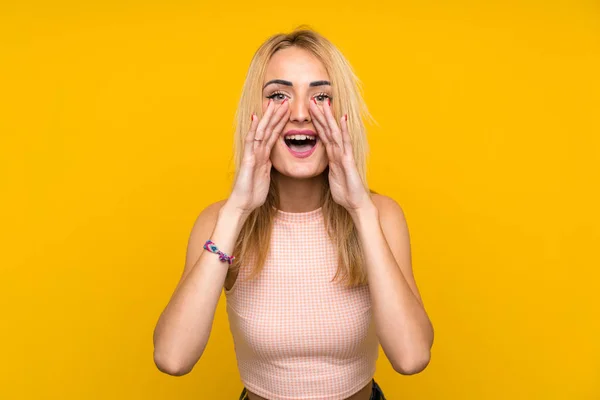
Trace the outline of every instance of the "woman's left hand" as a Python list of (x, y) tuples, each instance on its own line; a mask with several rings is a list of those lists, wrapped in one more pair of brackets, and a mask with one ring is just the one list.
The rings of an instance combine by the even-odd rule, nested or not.
[(330, 106), (330, 100), (323, 102), (322, 111), (313, 98), (309, 108), (312, 117), (312, 121), (326, 150), (329, 162), (329, 184), (333, 200), (345, 208), (351, 213), (355, 212), (373, 205), (370, 195), (364, 186), (357, 169), (347, 125), (347, 114), (341, 117), (339, 127)]

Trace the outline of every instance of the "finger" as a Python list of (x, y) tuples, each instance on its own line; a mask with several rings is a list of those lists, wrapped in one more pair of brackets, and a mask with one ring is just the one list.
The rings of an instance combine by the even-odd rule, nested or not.
[(324, 142), (326, 149), (329, 161), (332, 162), (339, 162), (343, 153), (343, 149), (339, 145), (332, 136), (330, 128), (325, 116), (318, 106), (314, 106), (313, 109), (314, 113), (314, 117), (313, 122), (318, 129), (323, 132), (322, 137), (325, 137)]
[(330, 139), (326, 132), (326, 128), (321, 124), (317, 118), (313, 116), (312, 122), (316, 129), (319, 134), (319, 140), (322, 141), (326, 151), (329, 162), (334, 162), (336, 159), (335, 148), (334, 150), (335, 145)]
[(344, 145), (342, 136), (340, 130), (339, 126), (338, 126), (333, 113), (329, 99), (324, 103), (323, 108), (323, 112), (328, 125), (331, 139), (337, 144), (342, 152), (344, 151)]
[[(282, 122), (283, 117), (289, 107), (288, 102), (289, 104), (287, 97), (277, 108), (272, 117), (271, 117), (267, 126), (265, 129), (265, 134), (261, 143), (263, 145), (266, 147), (267, 142), (272, 138), (274, 129), (278, 124)], [(284, 125), (288, 120), (283, 120)]]
[(244, 145), (243, 154), (243, 158), (248, 158), (252, 154), (253, 148), (253, 144), (256, 131), (258, 124), (258, 118), (253, 112), (251, 118), (252, 118), (249, 130), (246, 135), (243, 145)]
[[(265, 129), (269, 122), (269, 121), (273, 114), (275, 107), (274, 102), (270, 99), (266, 109), (261, 119), (260, 120), (256, 129), (255, 139), (263, 139), (265, 133)], [(255, 149), (262, 142), (255, 140), (253, 148)]]
[[(268, 139), (267, 138), (266, 148), (269, 155), (274, 145), (279, 138), (283, 129), (289, 120), (290, 115), (291, 113), (291, 109), (288, 104), (286, 107), (284, 112), (279, 122), (273, 129)], [(286, 102), (286, 104), (288, 103), (290, 102)]]
[(327, 128), (327, 123), (322, 112), (318, 106), (317, 106), (315, 101), (311, 101), (309, 109), (313, 118), (313, 123), (318, 130), (320, 134), (320, 138), (326, 145), (330, 145), (332, 141)]
[(347, 120), (348, 118), (347, 114), (343, 115), (340, 120), (340, 125), (342, 134), (342, 138), (344, 145), (344, 149), (345, 153), (348, 153), (353, 156), (353, 153), (351, 140), (348, 128)]

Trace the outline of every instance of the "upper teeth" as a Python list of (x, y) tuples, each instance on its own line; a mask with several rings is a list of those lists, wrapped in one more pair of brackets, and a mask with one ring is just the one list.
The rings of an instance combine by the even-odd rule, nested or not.
[(307, 140), (305, 139), (315, 140), (315, 136), (301, 135), (290, 135), (286, 137), (287, 139), (300, 140)]

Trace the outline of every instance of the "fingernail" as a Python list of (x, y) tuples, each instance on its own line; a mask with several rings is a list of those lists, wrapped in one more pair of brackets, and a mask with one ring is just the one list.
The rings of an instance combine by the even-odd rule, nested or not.
[(329, 97), (327, 100), (328, 102), (329, 107), (331, 105)]
[(316, 106), (317, 104), (316, 100), (314, 97), (313, 99), (313, 103), (314, 102)]
[(348, 118), (348, 116), (346, 113), (345, 115), (345, 119), (347, 122)]
[(283, 105), (287, 100), (287, 97), (286, 100), (285, 98), (281, 104)]
[(254, 113), (252, 113), (251, 117), (251, 121), (253, 121)]

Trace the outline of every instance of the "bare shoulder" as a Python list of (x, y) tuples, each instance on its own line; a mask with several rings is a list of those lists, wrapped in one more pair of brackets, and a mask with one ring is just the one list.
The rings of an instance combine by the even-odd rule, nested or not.
[(196, 262), (200, 256), (203, 250), (203, 245), (212, 233), (215, 227), (218, 218), (219, 212), (223, 205), (227, 202), (227, 198), (210, 204), (203, 209), (196, 218), (191, 229), (187, 245), (184, 271), (183, 274), (182, 279), (185, 277), (191, 268)]
[(381, 227), (387, 242), (393, 255), (407, 282), (418, 300), (422, 303), (422, 299), (415, 281), (412, 268), (411, 239), (406, 219), (402, 208), (398, 202), (392, 198), (381, 194), (371, 194), (372, 200), (378, 210)]
[(376, 193), (372, 193), (371, 198), (376, 207), (380, 215), (380, 219), (385, 219), (389, 218), (396, 219), (405, 220), (404, 212), (402, 208), (398, 202), (394, 199), (388, 196), (382, 194)]
[(202, 223), (208, 220), (216, 219), (221, 208), (226, 203), (227, 199), (223, 199), (215, 202), (208, 205), (203, 209), (201, 211), (196, 219), (194, 227), (198, 222)]
[(200, 211), (199, 215), (197, 216), (191, 229), (190, 238), (196, 237), (200, 234), (206, 233), (206, 231), (212, 232), (216, 223), (218, 216), (220, 210), (225, 203), (227, 199), (224, 199), (210, 204)]
[(201, 236), (209, 235), (213, 231), (217, 221), (219, 212), (224, 204), (226, 203), (227, 199), (224, 199), (210, 204), (203, 209), (202, 210), (197, 217), (192, 227), (190, 235), (190, 244), (194, 244), (198, 241), (192, 239), (201, 239)]
[(408, 246), (410, 237), (407, 223), (403, 209), (396, 200), (388, 196), (373, 193), (371, 198), (378, 211), (380, 224), (385, 235), (393, 251), (400, 252), (409, 252)]

